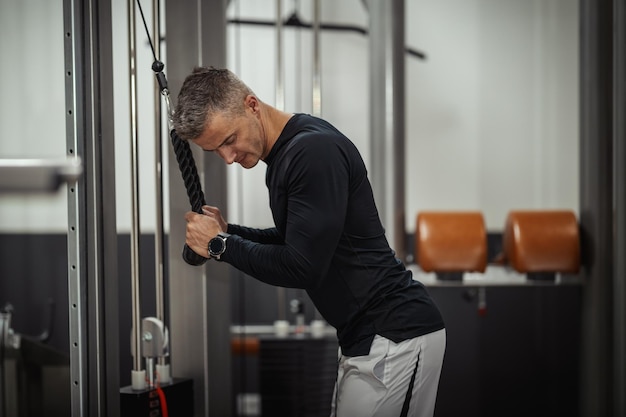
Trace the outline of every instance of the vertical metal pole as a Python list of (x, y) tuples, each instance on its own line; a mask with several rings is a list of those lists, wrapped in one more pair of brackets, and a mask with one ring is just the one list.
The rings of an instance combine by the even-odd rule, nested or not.
[[(133, 360), (133, 371), (138, 372), (142, 370), (141, 351), (141, 324), (140, 301), (139, 240), (140, 236), (139, 217), (139, 198), (138, 135), (137, 89), (136, 74), (136, 29), (135, 0), (128, 0), (128, 32), (130, 94), (130, 131), (131, 139), (130, 143), (131, 159), (131, 207), (132, 215), (130, 239), (131, 265), (131, 292), (132, 314), (132, 342), (134, 347)], [(133, 388), (141, 388), (139, 387), (133, 382)]]
[[(155, 239), (155, 264), (156, 280), (155, 284), (156, 300), (156, 318), (165, 324), (164, 293), (164, 233), (163, 229), (164, 221), (163, 206), (164, 208), (163, 191), (163, 175), (162, 171), (163, 161), (162, 151), (163, 145), (162, 128), (161, 124), (162, 120), (162, 110), (160, 89), (155, 79), (155, 91), (154, 95), (155, 105), (155, 145), (156, 189), (156, 216)], [(160, 0), (153, 0), (152, 5), (152, 17), (153, 21), (152, 30), (152, 36), (156, 58), (161, 60), (160, 45), (161, 45), (160, 38)], [(158, 365), (165, 365), (166, 360), (164, 356), (160, 356), (158, 359)]]
[(398, 258), (405, 260), (405, 162), (404, 158), (405, 140), (405, 91), (404, 18), (404, 0), (369, 0), (370, 34), (370, 119), (371, 173), (373, 189), (377, 205), (388, 239)]
[(614, 207), (614, 256), (615, 268), (613, 278), (614, 325), (613, 329), (614, 339), (614, 361), (613, 368), (615, 373), (613, 386), (614, 398), (614, 415), (626, 416), (626, 244), (626, 75), (626, 4), (622, 1), (614, 1), (613, 6), (613, 84), (613, 151), (614, 187), (613, 191)]
[(580, 211), (581, 239), (584, 268), (581, 273), (585, 283), (582, 304), (582, 321), (583, 325), (581, 379), (581, 415), (613, 415), (613, 362), (612, 321), (613, 317), (612, 298), (614, 269), (613, 180), (612, 102), (613, 96), (613, 17), (613, 0), (581, 0), (579, 16), (580, 22), (580, 169)]
[[(84, 185), (79, 182), (68, 190), (68, 213), (69, 219), (68, 228), (75, 233), (68, 233), (68, 281), (70, 309), (69, 327), (70, 341), (70, 371), (72, 383), (71, 400), (71, 408), (73, 416), (81, 415), (86, 408), (87, 375), (86, 358), (87, 343), (85, 330), (86, 314), (83, 313), (84, 299), (82, 290), (84, 278), (81, 274), (83, 269), (79, 247), (81, 237), (78, 232), (84, 233), (79, 227), (82, 211), (80, 193), (84, 193)], [(76, 72), (80, 70), (81, 52), (71, 38), (81, 35), (76, 31), (80, 22), (82, 11), (80, 6), (71, 1), (65, 1), (66, 63), (67, 74), (74, 74), (73, 79), (65, 85), (71, 84), (66, 89), (66, 113), (68, 117), (66, 124), (66, 130), (69, 151), (78, 155), (84, 153), (83, 145), (78, 142), (78, 136), (83, 134), (82, 129), (74, 115), (82, 104), (78, 102), (81, 86), (77, 85)]]
[(282, 21), (282, 0), (276, 0), (276, 94), (275, 100), (276, 102), (276, 108), (284, 111), (285, 107), (284, 80), (283, 61), (283, 35), (282, 30), (283, 26)]
[(314, 0), (313, 9), (313, 72), (312, 95), (312, 116), (321, 117), (321, 108), (322, 104), (321, 99), (321, 74), (320, 51), (320, 13), (321, 11), (320, 0)]
[[(275, 94), (276, 108), (280, 110), (285, 110), (285, 105), (283, 58), (283, 35), (282, 12), (282, 0), (276, 0), (276, 85)], [(279, 320), (286, 320), (286, 288), (278, 287), (276, 288), (277, 296), (277, 300), (278, 316)]]
[(68, 282), (71, 396), (71, 415), (75, 417), (88, 415), (93, 416), (119, 415), (119, 325), (117, 251), (117, 238), (115, 212), (115, 174), (114, 153), (112, 40), (111, 3), (107, 0), (64, 0), (65, 87), (67, 155), (80, 157), (83, 162), (83, 172), (77, 183), (68, 186)]
[[(232, 377), (230, 349), (231, 335), (230, 331), (231, 319), (230, 290), (233, 274), (229, 265), (217, 262), (208, 262), (202, 267), (189, 266), (183, 261), (180, 251), (185, 239), (184, 215), (190, 208), (180, 173), (169, 169), (170, 219), (168, 276), (175, 285), (171, 285), (168, 292), (171, 344), (171, 364), (177, 376), (192, 378), (194, 386), (194, 409), (197, 416), (232, 416)], [(174, 100), (184, 80), (194, 66), (201, 65), (226, 66), (226, 18), (227, 0), (198, 0), (186, 2), (166, 1), (166, 14), (167, 52), (168, 83)], [(201, 177), (211, 178), (204, 188), (208, 202), (220, 208), (228, 219), (227, 188), (227, 167), (216, 155), (205, 153), (194, 146), (194, 158)], [(170, 152), (170, 166), (175, 167), (177, 163)]]
[[(205, 316), (207, 307), (206, 302), (206, 267), (191, 267), (182, 260), (180, 248), (185, 244), (184, 213), (190, 210), (189, 202), (180, 172), (175, 168), (169, 170), (169, 205), (170, 225), (168, 253), (169, 265), (168, 277), (177, 284), (171, 286), (168, 293), (171, 343), (171, 362), (174, 376), (192, 378), (194, 387), (194, 408), (196, 416), (207, 416), (209, 407), (207, 348), (209, 336)], [(166, 0), (165, 6), (167, 42), (167, 60), (166, 64), (168, 83), (171, 92), (172, 106), (176, 103), (176, 97), (184, 79), (193, 67), (200, 65), (201, 28), (199, 14), (200, 1), (181, 2), (173, 0)], [(203, 173), (203, 159), (194, 156), (199, 174)], [(177, 167), (177, 162), (170, 148), (169, 155), (169, 167)], [(176, 49), (175, 45), (186, 45)]]
[[(68, 276), (70, 360), (71, 394), (71, 412), (74, 417), (86, 415), (87, 405), (88, 378), (87, 365), (87, 351), (88, 343), (85, 325), (86, 321), (84, 288), (86, 279), (86, 266), (82, 264), (85, 257), (80, 248), (81, 242), (86, 240), (85, 231), (81, 226), (84, 222), (82, 216), (86, 209), (83, 201), (86, 194), (84, 178), (68, 189)], [(85, 135), (77, 113), (83, 108), (81, 93), (84, 88), (80, 82), (82, 78), (82, 51), (75, 40), (81, 36), (82, 3), (71, 0), (64, 0), (65, 55), (66, 79), (66, 125), (67, 145), (70, 154), (85, 155), (85, 145), (78, 139)]]
[[(321, 0), (314, 0), (313, 7), (313, 22), (312, 26), (313, 30), (313, 65), (312, 88), (312, 115), (318, 117), (322, 117), (322, 104), (321, 81), (321, 32), (320, 28), (321, 16)], [(314, 316), (316, 320), (322, 320), (322, 316), (314, 305)]]

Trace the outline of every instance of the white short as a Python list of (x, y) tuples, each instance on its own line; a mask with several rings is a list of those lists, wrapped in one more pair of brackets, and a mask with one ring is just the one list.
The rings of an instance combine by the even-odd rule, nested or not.
[(446, 331), (442, 330), (397, 343), (378, 335), (374, 339), (368, 356), (348, 357), (340, 354), (337, 380), (331, 410), (331, 417), (431, 417), (434, 413), (437, 392), (446, 344)]

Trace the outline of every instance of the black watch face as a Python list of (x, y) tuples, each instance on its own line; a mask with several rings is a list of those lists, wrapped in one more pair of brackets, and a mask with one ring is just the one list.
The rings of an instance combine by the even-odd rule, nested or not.
[(216, 255), (221, 254), (224, 248), (224, 242), (222, 239), (218, 238), (214, 238), (210, 240), (209, 245), (209, 252), (212, 254)]

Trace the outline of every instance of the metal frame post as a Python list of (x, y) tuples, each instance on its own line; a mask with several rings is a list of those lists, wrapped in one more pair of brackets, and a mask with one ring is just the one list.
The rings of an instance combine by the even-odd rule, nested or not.
[(614, 188), (613, 192), (614, 232), (614, 258), (615, 266), (613, 278), (614, 326), (614, 367), (613, 389), (614, 395), (614, 415), (626, 415), (626, 264), (626, 115), (626, 4), (620, 0), (616, 0), (613, 5), (613, 85), (613, 162)]
[[(181, 248), (185, 241), (184, 213), (190, 210), (187, 196), (180, 172), (176, 169), (169, 169), (170, 209), (169, 266), (169, 291), (168, 298), (171, 344), (170, 360), (172, 375), (193, 379), (195, 396), (194, 401), (196, 415), (232, 416), (231, 392), (230, 335), (231, 316), (230, 305), (230, 284), (233, 274), (232, 269), (226, 264), (210, 261), (199, 267), (190, 266), (184, 262), (181, 256)], [(226, 16), (227, 0), (198, 0), (183, 2), (166, 0), (166, 60), (165, 67), (174, 105), (179, 90), (185, 77), (198, 65), (226, 66)], [(226, 166), (216, 155), (206, 153), (193, 145), (195, 160), (208, 204), (219, 206), (228, 220), (226, 181), (227, 177)], [(176, 167), (177, 163), (170, 151), (169, 166)], [(185, 45), (185, 48), (167, 47), (169, 45)]]
[[(156, 275), (155, 279), (156, 317), (166, 325), (164, 297), (165, 286), (164, 277), (165, 240), (164, 225), (164, 205), (163, 188), (164, 184), (163, 173), (163, 142), (162, 127), (163, 115), (161, 101), (161, 95), (159, 85), (155, 81), (155, 95), (154, 99), (155, 105), (155, 162), (156, 202), (155, 206), (156, 216), (155, 241), (155, 267)], [(161, 60), (161, 17), (160, 0), (153, 0), (152, 5), (152, 36), (156, 58)], [(158, 366), (167, 366), (167, 361), (165, 356), (160, 356), (158, 360)]]
[(405, 157), (405, 59), (404, 0), (368, 0), (370, 45), (370, 119), (371, 173), (372, 185), (377, 205), (389, 242), (399, 258), (405, 261)]
[(110, 0), (64, 0), (64, 16), (66, 112), (67, 155), (81, 158), (84, 165), (83, 173), (76, 183), (68, 187), (68, 273), (71, 398), (72, 416), (119, 416), (119, 364), (117, 240), (115, 210), (113, 95), (111, 16)]
[(613, 401), (612, 372), (612, 284), (614, 271), (613, 202), (612, 108), (613, 90), (612, 72), (613, 66), (612, 0), (581, 0), (580, 5), (580, 166), (580, 217), (582, 250), (584, 267), (581, 275), (584, 280), (582, 320), (583, 324), (581, 380), (581, 415), (611, 415)]

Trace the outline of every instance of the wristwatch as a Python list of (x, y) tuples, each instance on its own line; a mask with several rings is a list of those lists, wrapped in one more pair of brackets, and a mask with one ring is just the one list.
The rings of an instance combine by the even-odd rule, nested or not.
[(217, 236), (213, 238), (209, 241), (208, 250), (209, 256), (218, 260), (220, 260), (221, 255), (225, 252), (226, 248), (226, 242), (230, 234), (222, 232), (220, 232)]

